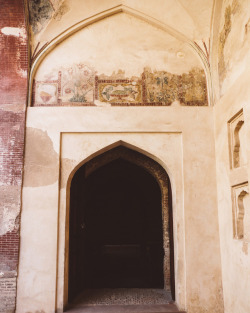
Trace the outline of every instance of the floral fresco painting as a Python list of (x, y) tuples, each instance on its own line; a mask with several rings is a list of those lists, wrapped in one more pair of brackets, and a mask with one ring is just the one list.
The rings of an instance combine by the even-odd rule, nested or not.
[(93, 102), (94, 98), (94, 85), (95, 71), (89, 67), (81, 63), (80, 63), (62, 71), (62, 102), (67, 103), (67, 102), (74, 103), (89, 103)]

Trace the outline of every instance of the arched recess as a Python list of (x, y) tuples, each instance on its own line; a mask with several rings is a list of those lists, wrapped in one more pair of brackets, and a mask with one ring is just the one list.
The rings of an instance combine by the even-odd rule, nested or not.
[(234, 139), (233, 156), (233, 164), (234, 168), (240, 167), (242, 165), (240, 164), (241, 158), (241, 147), (240, 136), (240, 132), (244, 125), (244, 121), (242, 120), (240, 120), (237, 124), (234, 130)]
[(163, 246), (164, 254), (163, 263), (164, 289), (171, 292), (173, 300), (175, 297), (174, 266), (173, 226), (171, 188), (170, 179), (165, 169), (157, 162), (148, 156), (141, 152), (135, 151), (139, 149), (134, 149), (126, 143), (119, 141), (119, 142), (109, 147), (105, 148), (78, 164), (69, 177), (67, 185), (67, 206), (66, 217), (65, 260), (64, 287), (64, 304), (67, 305), (69, 293), (69, 251), (70, 233), (69, 229), (71, 212), (72, 208), (71, 206), (72, 202), (70, 198), (71, 193), (70, 189), (72, 181), (78, 172), (81, 171), (84, 173), (84, 178), (88, 178), (93, 173), (99, 169), (112, 162), (121, 159), (142, 168), (152, 176), (160, 187), (161, 197), (162, 227)]
[(128, 14), (153, 26), (164, 31), (170, 35), (183, 42), (190, 46), (191, 48), (198, 57), (203, 65), (207, 81), (208, 101), (210, 106), (214, 105), (213, 104), (213, 94), (211, 74), (209, 61), (207, 57), (203, 51), (197, 43), (188, 38), (184, 35), (170, 26), (144, 13), (122, 4), (98, 13), (75, 24), (64, 31), (57, 36), (53, 39), (45, 44), (34, 57), (31, 64), (30, 69), (29, 79), (28, 94), (28, 106), (31, 106), (32, 99), (33, 85), (33, 81), (37, 70), (39, 66), (45, 57), (59, 44), (70, 36), (82, 29), (105, 18), (109, 17), (122, 12)]
[(243, 200), (246, 195), (248, 195), (248, 193), (244, 190), (239, 194), (238, 198), (238, 202), (237, 219), (237, 238), (239, 239), (243, 239), (244, 237), (244, 221), (245, 211), (244, 204)]

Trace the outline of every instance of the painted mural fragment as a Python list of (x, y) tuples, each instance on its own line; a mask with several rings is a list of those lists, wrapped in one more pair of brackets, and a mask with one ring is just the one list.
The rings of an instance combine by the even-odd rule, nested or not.
[(163, 105), (171, 105), (171, 103), (178, 99), (178, 76), (164, 71), (157, 71), (151, 72), (150, 68), (144, 71), (145, 78), (146, 92), (146, 101), (150, 103), (160, 103)]
[[(58, 75), (58, 80), (35, 81), (35, 91), (33, 97), (33, 106), (60, 105), (90, 105), (94, 106), (96, 101), (103, 103), (109, 103), (114, 106), (169, 106), (175, 101), (179, 101), (180, 105), (203, 106), (208, 104), (207, 99), (206, 79), (204, 71), (195, 67), (190, 71), (181, 75), (174, 74), (164, 71), (153, 71), (149, 68), (145, 68), (140, 77), (136, 77), (126, 78), (124, 72), (120, 70), (116, 74), (114, 73), (110, 76), (103, 75), (98, 76), (95, 69), (83, 63), (79, 63), (68, 68), (60, 68)], [(46, 77), (55, 77), (55, 74), (50, 74)]]
[(197, 68), (193, 68), (189, 73), (185, 73), (181, 75), (179, 79), (178, 98), (181, 104), (186, 105), (194, 106), (198, 106), (207, 105), (208, 100), (207, 99), (206, 83), (206, 79), (204, 71)]
[(185, 73), (181, 75), (175, 75), (167, 72), (161, 71), (156, 71), (152, 72), (149, 70), (145, 70), (145, 75), (147, 95), (147, 101), (151, 103), (160, 103), (163, 105), (172, 105), (170, 104), (177, 100), (184, 105), (198, 106), (207, 105), (207, 101), (206, 80), (204, 71), (197, 68), (193, 68), (189, 73)]
[(62, 70), (62, 96), (61, 101), (64, 103), (93, 103), (94, 99), (94, 86), (95, 72), (92, 68), (87, 66), (84, 64), (80, 63), (69, 68)]
[(99, 95), (99, 101), (103, 102), (118, 103), (138, 103), (142, 102), (141, 91), (141, 85), (135, 82), (129, 81), (124, 83), (122, 82), (117, 82), (119, 83), (114, 82), (110, 83), (100, 83), (98, 87)]
[(34, 81), (33, 88), (33, 100), (37, 106), (53, 106), (60, 105), (61, 103), (61, 71), (59, 71), (58, 74), (58, 79), (49, 79), (42, 81)]
[(58, 89), (58, 84), (56, 83), (48, 83), (38, 82), (36, 85), (36, 93), (37, 97), (36, 99), (36, 103), (42, 105), (42, 104), (49, 105), (57, 105), (58, 99), (57, 95)]

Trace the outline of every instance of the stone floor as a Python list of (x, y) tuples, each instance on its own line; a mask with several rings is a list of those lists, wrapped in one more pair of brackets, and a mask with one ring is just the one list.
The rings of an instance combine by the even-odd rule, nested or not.
[(173, 302), (170, 293), (160, 289), (140, 289), (134, 288), (132, 289), (121, 288), (117, 289), (90, 289), (86, 290), (78, 296), (72, 304), (68, 306), (67, 312), (70, 313), (164, 313), (176, 313), (174, 312), (185, 313), (179, 311), (177, 307)]
[(151, 289), (129, 288), (124, 288), (110, 289), (88, 289), (79, 295), (74, 302), (75, 304), (79, 303), (87, 305), (138, 305), (161, 304), (169, 304), (172, 300), (170, 292), (168, 292), (162, 289)]
[(66, 312), (69, 313), (185, 313), (187, 312), (179, 311), (175, 304), (166, 304), (164, 305), (98, 305), (94, 306), (94, 305), (77, 306), (69, 308)]

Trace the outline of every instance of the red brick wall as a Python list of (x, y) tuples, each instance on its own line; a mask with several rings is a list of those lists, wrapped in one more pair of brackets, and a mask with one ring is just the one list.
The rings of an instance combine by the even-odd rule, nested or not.
[(14, 312), (15, 307), (16, 289), (16, 281), (18, 261), (19, 245), (19, 220), (21, 191), (23, 160), (24, 138), (25, 116), (27, 85), (28, 53), (28, 48), (26, 36), (26, 29), (24, 3), (22, 0), (0, 0), (0, 104), (0, 210), (0, 253), (0, 312)]
[(1, 262), (5, 261), (6, 265), (10, 270), (15, 270), (18, 261), (19, 243), (19, 236), (18, 232), (14, 230), (15, 231), (8, 232), (0, 237), (0, 258), (2, 258)]
[[(9, 104), (7, 103), (20, 105), (26, 102), (26, 97), (27, 79), (21, 75), (22, 71), (27, 74), (28, 57), (27, 50), (27, 41), (23, 38), (11, 35), (6, 35), (1, 32), (0, 37), (0, 105)], [(0, 0), (0, 28), (9, 27), (13, 27), (22, 29), (26, 28), (24, 16), (24, 5), (22, 0), (14, 0), (8, 1), (4, 0)]]

